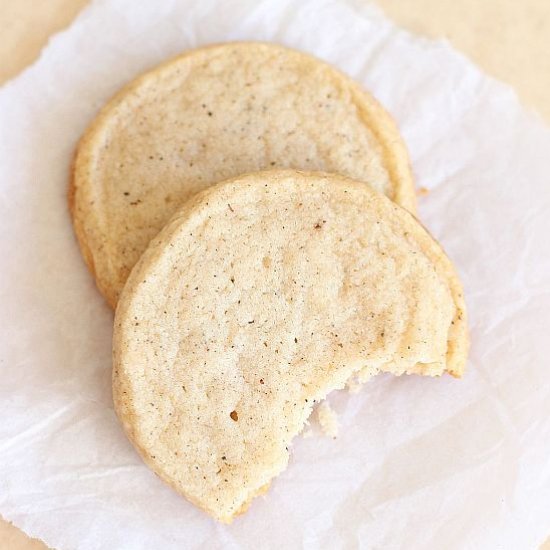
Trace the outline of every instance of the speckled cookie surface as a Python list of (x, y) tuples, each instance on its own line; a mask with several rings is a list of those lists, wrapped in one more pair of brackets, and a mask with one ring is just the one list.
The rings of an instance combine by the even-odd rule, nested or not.
[(400, 374), (408, 372), (461, 375), (467, 353), (467, 333), (461, 286), (451, 264), (440, 247), (410, 214), (366, 185), (335, 175), (283, 171), (251, 174), (214, 186), (188, 201), (152, 242), (130, 275), (115, 315), (113, 390), (116, 409), (128, 435), (148, 465), (179, 492), (219, 520), (229, 522), (287, 466), (289, 442), (302, 430), (314, 404), (366, 367)]
[(368, 183), (411, 211), (415, 210), (415, 197), (407, 152), (392, 120), (372, 96), (360, 89), (351, 79), (313, 57), (275, 45), (252, 43), (230, 43), (191, 51), (149, 72), (126, 87), (105, 106), (80, 142), (75, 160), (70, 193), (70, 201), (75, 227), (83, 253), (101, 291), (114, 307), (130, 271), (148, 244), (182, 203), (198, 191), (225, 179), (253, 171), (275, 168), (292, 168), (340, 173)]

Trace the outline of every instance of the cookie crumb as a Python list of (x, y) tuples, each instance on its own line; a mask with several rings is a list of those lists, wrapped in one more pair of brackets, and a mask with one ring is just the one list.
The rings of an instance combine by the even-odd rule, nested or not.
[(356, 378), (358, 377), (354, 377), (349, 380), (348, 381), (346, 386), (349, 393), (351, 394), (355, 394), (359, 393), (360, 389), (361, 389), (362, 385), (358, 379)]
[(327, 401), (324, 401), (318, 406), (317, 411), (317, 417), (322, 431), (325, 435), (329, 437), (336, 438), (338, 433), (338, 427), (339, 427), (337, 415), (333, 409), (332, 409)]

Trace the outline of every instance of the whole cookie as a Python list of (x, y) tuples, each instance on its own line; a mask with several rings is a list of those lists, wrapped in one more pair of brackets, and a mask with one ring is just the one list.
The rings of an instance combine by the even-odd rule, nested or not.
[(287, 466), (291, 439), (302, 430), (314, 404), (367, 369), (395, 373), (462, 374), (468, 346), (462, 289), (452, 265), (440, 247), (412, 215), (366, 185), (335, 175), (289, 171), (253, 173), (215, 186), (194, 197), (179, 210), (150, 245), (134, 269), (123, 292), (115, 315), (113, 387), (116, 411), (128, 435), (148, 465), (179, 492), (219, 520), (229, 522)]
[(375, 99), (349, 78), (328, 65), (308, 55), (272, 44), (250, 43), (229, 43), (188, 52), (140, 77), (117, 94), (102, 110), (80, 142), (75, 159), (70, 192), (70, 203), (75, 227), (82, 251), (101, 291), (113, 308), (132, 268), (149, 243), (179, 206), (197, 192), (222, 180), (253, 171), (276, 168), (292, 168), (340, 173), (367, 183), (411, 211), (415, 210), (415, 195), (406, 149), (392, 120)]

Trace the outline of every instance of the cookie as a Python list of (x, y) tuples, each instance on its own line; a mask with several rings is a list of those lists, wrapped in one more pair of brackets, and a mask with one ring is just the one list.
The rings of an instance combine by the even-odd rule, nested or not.
[(81, 140), (75, 158), (69, 195), (74, 224), (83, 254), (102, 292), (113, 308), (132, 268), (149, 243), (180, 205), (196, 193), (219, 181), (253, 171), (278, 168), (290, 168), (336, 172), (368, 183), (411, 211), (415, 210), (415, 196), (407, 151), (393, 121), (376, 100), (349, 78), (328, 65), (308, 55), (276, 45), (256, 43), (228, 43), (187, 52), (142, 76), (127, 86), (104, 107)]
[(412, 372), (461, 375), (468, 345), (462, 288), (451, 263), (437, 243), (411, 214), (365, 184), (338, 175), (289, 171), (269, 171), (242, 176), (207, 189), (186, 203), (152, 242), (130, 275), (115, 314), (113, 389), (116, 411), (129, 437), (147, 464), (167, 483), (218, 520), (228, 523), (287, 466), (291, 441), (303, 428), (314, 405), (366, 368), (400, 374)]

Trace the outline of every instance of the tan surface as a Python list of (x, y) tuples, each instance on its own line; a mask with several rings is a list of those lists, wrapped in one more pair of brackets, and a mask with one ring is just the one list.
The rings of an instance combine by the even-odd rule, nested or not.
[[(548, 68), (550, 43), (550, 2), (543, 0), (419, 0), (412, 2), (405, 0), (377, 0), (387, 13), (399, 23), (419, 32), (434, 36), (447, 36), (457, 48), (463, 51), (479, 63), (486, 71), (512, 84), (520, 93), (525, 102), (539, 110), (550, 123), (550, 72)], [(82, 7), (87, 4), (87, 0), (49, 0), (43, 3), (32, 0), (0, 0), (0, 26), (3, 35), (0, 44), (0, 82), (14, 76), (36, 57), (49, 36), (69, 23)], [(21, 550), (36, 550), (45, 546), (30, 540), (8, 524), (0, 522), (0, 549)], [(550, 539), (545, 546), (545, 550), (550, 550)]]
[(550, 0), (377, 0), (387, 14), (401, 25), (422, 34), (434, 37), (446, 37), (457, 47), (494, 76), (513, 85), (523, 102), (535, 108), (550, 122)]
[(280, 170), (243, 175), (205, 190), (183, 206), (153, 241), (134, 268), (124, 288), (116, 311), (113, 341), (113, 393), (116, 411), (132, 442), (148, 466), (177, 491), (218, 520), (229, 523), (253, 497), (287, 466), (291, 440), (302, 431), (315, 403), (360, 374), (365, 365), (395, 374), (414, 373), (438, 376), (447, 371), (460, 376), (469, 346), (462, 289), (451, 263), (437, 243), (411, 214), (366, 184), (333, 174)]

